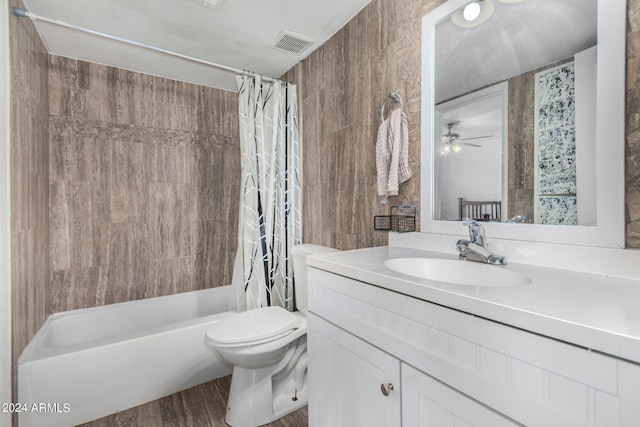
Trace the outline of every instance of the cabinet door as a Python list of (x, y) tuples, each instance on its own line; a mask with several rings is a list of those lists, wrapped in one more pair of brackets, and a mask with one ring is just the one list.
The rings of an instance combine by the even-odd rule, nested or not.
[(341, 427), (368, 426), (400, 427), (401, 423), (400, 394), (400, 362), (390, 355), (310, 313), (308, 317), (309, 401), (309, 427)]
[(401, 368), (402, 374), (402, 427), (490, 427), (521, 426), (506, 418), (474, 400), (410, 366), (403, 363)]

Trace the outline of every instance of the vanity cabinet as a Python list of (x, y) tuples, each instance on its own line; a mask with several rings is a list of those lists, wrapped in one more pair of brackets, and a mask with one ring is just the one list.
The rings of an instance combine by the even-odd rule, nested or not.
[[(371, 426), (505, 426), (518, 425), (551, 427), (590, 426), (640, 426), (640, 366), (633, 363), (436, 304), (316, 268), (309, 268), (309, 377), (310, 387), (309, 418), (311, 427), (364, 425)], [(381, 385), (392, 383), (394, 388), (387, 397), (381, 391)]]
[(519, 425), (459, 392), (436, 380), (430, 376), (408, 365), (402, 363), (402, 425), (406, 427), (419, 427), (472, 426), (513, 427)]
[(308, 338), (310, 400), (314, 402), (309, 408), (310, 425), (339, 427), (370, 426), (400, 427), (401, 412), (400, 399), (400, 361), (387, 353), (331, 324), (309, 313), (308, 320), (309, 331)]

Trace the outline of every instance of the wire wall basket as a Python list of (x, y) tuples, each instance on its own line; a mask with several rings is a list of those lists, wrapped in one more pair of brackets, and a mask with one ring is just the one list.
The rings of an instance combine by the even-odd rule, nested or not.
[(378, 215), (374, 216), (374, 229), (383, 231), (406, 232), (414, 232), (416, 224), (416, 207), (411, 207), (412, 215), (401, 214), (398, 206), (392, 206), (390, 209), (390, 215)]

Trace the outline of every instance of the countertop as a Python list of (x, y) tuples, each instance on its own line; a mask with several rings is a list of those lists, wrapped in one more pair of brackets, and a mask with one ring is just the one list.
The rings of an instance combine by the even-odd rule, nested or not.
[(526, 285), (509, 287), (483, 287), (451, 284), (423, 279), (399, 273), (385, 267), (384, 262), (389, 259), (423, 257), (449, 259), (457, 259), (454, 255), (393, 246), (380, 247), (329, 253), (308, 257), (309, 266), (324, 270), (427, 301), (587, 348), (640, 364), (640, 280), (626, 279), (513, 263), (503, 266), (488, 266), (492, 268), (503, 268), (528, 276), (532, 282)]

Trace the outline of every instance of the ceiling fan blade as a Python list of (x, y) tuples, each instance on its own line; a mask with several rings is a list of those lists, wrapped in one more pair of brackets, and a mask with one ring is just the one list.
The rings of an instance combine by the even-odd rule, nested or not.
[(488, 135), (484, 136), (473, 137), (465, 138), (461, 138), (460, 140), (462, 141), (467, 140), (480, 139), (493, 137), (493, 135)]
[(468, 146), (481, 148), (484, 146), (477, 144), (462, 142), (460, 142), (461, 146), (462, 145)]

